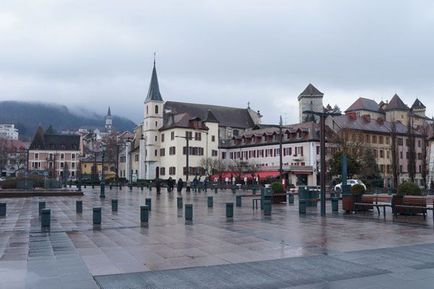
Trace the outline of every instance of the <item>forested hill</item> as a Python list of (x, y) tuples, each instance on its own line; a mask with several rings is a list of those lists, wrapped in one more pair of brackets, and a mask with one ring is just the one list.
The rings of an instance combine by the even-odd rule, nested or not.
[[(44, 129), (51, 125), (58, 131), (69, 129), (74, 130), (80, 128), (98, 128), (103, 129), (105, 124), (105, 116), (99, 115), (95, 113), (76, 113), (70, 110), (65, 106), (31, 102), (3, 101), (0, 104), (0, 123), (13, 123), (19, 130), (20, 138), (29, 140), (33, 135), (40, 124)], [(123, 131), (127, 130), (132, 131), (136, 125), (134, 122), (126, 118), (112, 115), (113, 123), (113, 128), (119, 131)]]

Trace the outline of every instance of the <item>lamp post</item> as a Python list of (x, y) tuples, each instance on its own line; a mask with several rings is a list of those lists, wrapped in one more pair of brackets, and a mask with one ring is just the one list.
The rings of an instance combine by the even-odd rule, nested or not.
[(188, 182), (189, 172), (189, 137), (187, 136), (176, 136), (174, 137), (180, 138), (184, 138), (186, 141), (186, 183)]
[(105, 148), (103, 145), (102, 152), (101, 163), (102, 167), (101, 174), (100, 191), (100, 198), (105, 198), (105, 185), (104, 168), (104, 164), (105, 152)]
[(283, 140), (282, 129), (282, 116), (280, 116), (279, 129), (279, 173), (280, 179), (282, 182), (283, 166), (283, 157), (282, 144)]
[(321, 216), (325, 216), (326, 212), (325, 180), (326, 176), (325, 150), (325, 117), (332, 115), (340, 115), (336, 113), (331, 113), (323, 111), (322, 112), (318, 112), (310, 110), (307, 110), (302, 112), (304, 113), (316, 115), (320, 117), (320, 173), (320, 192), (321, 212)]

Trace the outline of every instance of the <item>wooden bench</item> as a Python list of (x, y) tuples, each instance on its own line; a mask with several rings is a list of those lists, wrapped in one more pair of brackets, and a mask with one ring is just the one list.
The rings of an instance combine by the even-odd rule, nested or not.
[[(393, 203), (393, 212), (395, 217), (399, 214), (422, 214), (425, 220), (426, 218), (427, 210), (432, 210), (432, 207), (427, 207), (427, 198), (424, 196), (402, 196), (404, 197), (395, 196)], [(434, 220), (434, 215), (433, 218)]]
[(377, 210), (378, 215), (380, 215), (380, 208), (384, 209), (383, 210), (383, 215), (385, 218), (386, 214), (386, 207), (392, 207), (391, 200), (391, 196), (383, 194), (375, 194), (371, 195), (362, 195), (360, 202), (356, 202), (352, 205), (354, 205), (354, 211), (357, 212), (357, 208), (363, 207), (369, 210), (374, 208), (374, 206)]

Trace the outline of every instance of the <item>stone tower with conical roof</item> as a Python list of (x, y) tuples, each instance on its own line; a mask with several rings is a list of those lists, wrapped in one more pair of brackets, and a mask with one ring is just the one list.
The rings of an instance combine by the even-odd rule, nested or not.
[(158, 166), (159, 160), (159, 151), (160, 146), (159, 131), (163, 124), (163, 112), (164, 102), (161, 96), (156, 69), (156, 64), (154, 58), (154, 64), (147, 96), (144, 102), (144, 118), (142, 132), (143, 130), (142, 137), (140, 141), (139, 167), (138, 176), (139, 179), (153, 179), (159, 176), (159, 170)]
[(321, 92), (311, 84), (309, 84), (302, 93), (298, 96), (299, 106), (299, 122), (301, 123), (314, 120), (318, 123), (319, 116), (314, 115), (305, 113), (305, 111), (323, 112), (324, 109), (323, 104), (323, 98), (324, 94)]

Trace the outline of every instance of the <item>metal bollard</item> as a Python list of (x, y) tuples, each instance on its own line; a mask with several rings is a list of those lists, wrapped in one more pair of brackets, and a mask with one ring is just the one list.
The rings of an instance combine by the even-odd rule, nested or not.
[(288, 193), (288, 202), (289, 204), (293, 204), (294, 202), (294, 195), (290, 193), (289, 195)]
[(229, 218), (233, 218), (233, 203), (226, 203), (226, 217)]
[(236, 207), (241, 207), (242, 205), (242, 200), (241, 196), (236, 196)]
[(98, 225), (102, 224), (101, 223), (101, 207), (95, 207), (97, 208), (93, 208), (93, 224)]
[(40, 201), (39, 204), (39, 215), (41, 215), (43, 209), (46, 208), (46, 202), (44, 201)]
[(300, 199), (299, 202), (299, 214), (306, 214), (306, 201), (304, 199)]
[(333, 197), (331, 198), (332, 208), (332, 212), (338, 212), (339, 208), (338, 210), (338, 206), (339, 198), (335, 197)]
[(208, 196), (207, 199), (207, 203), (209, 208), (212, 207), (213, 207), (213, 197), (212, 196)]
[(112, 190), (112, 184), (110, 184), (109, 187), (110, 190)]
[(183, 198), (181, 197), (177, 197), (177, 207), (178, 209), (182, 209), (183, 205)]
[(116, 199), (112, 199), (112, 211), (114, 212), (118, 211), (118, 200)]
[(140, 185), (142, 186), (140, 187), (142, 192), (144, 189), (143, 185)]
[(193, 205), (191, 204), (185, 204), (185, 220), (188, 221), (192, 221), (193, 219)]
[(147, 223), (149, 219), (149, 207), (145, 205), (146, 206), (140, 206), (140, 221), (143, 223)]
[(96, 188), (95, 187), (92, 183), (92, 189)]
[(0, 216), (6, 216), (6, 212), (7, 206), (6, 208), (6, 203), (0, 203)]
[(88, 187), (86, 186), (88, 185), (84, 184), (84, 188)]
[(41, 227), (50, 227), (51, 211), (50, 209), (45, 208), (41, 210)]
[(83, 210), (83, 205), (81, 200), (76, 200), (76, 213), (77, 213), (81, 214)]
[(131, 185), (129, 185), (129, 187), (130, 193), (133, 189), (133, 186)]
[(152, 205), (151, 206), (152, 202), (152, 199), (150, 198), (146, 198), (145, 201), (146, 206), (148, 206), (148, 210), (151, 211)]
[(264, 215), (269, 216), (271, 215), (272, 208), (271, 199), (269, 198), (264, 198), (263, 201), (263, 209)]
[(215, 194), (219, 193), (218, 192), (218, 188), (216, 186), (214, 189)]

